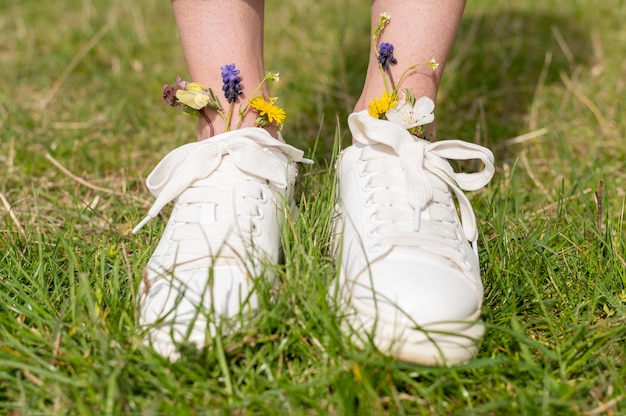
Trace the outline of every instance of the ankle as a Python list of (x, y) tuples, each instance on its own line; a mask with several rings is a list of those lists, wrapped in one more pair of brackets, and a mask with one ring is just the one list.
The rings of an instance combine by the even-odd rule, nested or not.
[[(256, 115), (249, 112), (240, 120), (239, 119), (231, 120), (231, 124), (227, 130), (225, 121), (218, 115), (214, 112), (209, 112), (205, 111), (205, 117), (200, 117), (198, 122), (197, 137), (198, 141), (209, 139), (214, 136), (218, 135), (227, 131), (250, 127), (256, 127)], [(275, 126), (267, 126), (263, 128), (274, 138), (278, 138), (278, 132)]]

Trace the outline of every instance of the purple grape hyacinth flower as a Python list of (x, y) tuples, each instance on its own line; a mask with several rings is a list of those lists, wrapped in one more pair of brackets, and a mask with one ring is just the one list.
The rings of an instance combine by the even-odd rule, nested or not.
[(242, 88), (240, 84), (241, 78), (238, 76), (240, 72), (238, 69), (235, 69), (235, 64), (233, 63), (221, 67), (222, 72), (221, 72), (223, 83), (222, 90), (224, 91), (224, 95), (227, 100), (229, 104), (237, 100), (238, 95), (242, 93)]
[(396, 64), (397, 62), (396, 58), (393, 56), (394, 46), (390, 43), (381, 43), (379, 46), (379, 54), (377, 59), (378, 61), (384, 69), (389, 69), (390, 64)]

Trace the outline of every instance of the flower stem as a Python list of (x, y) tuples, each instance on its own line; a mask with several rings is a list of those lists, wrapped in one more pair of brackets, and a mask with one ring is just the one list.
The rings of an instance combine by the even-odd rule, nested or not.
[(225, 132), (229, 131), (231, 122), (234, 105), (234, 101), (230, 103), (228, 107), (228, 111), (225, 122)]
[(388, 93), (391, 93), (390, 89), (389, 91), (389, 86), (387, 81), (386, 72), (382, 65), (379, 62), (379, 67), (381, 72), (384, 84), (385, 91)]
[(214, 135), (214, 130), (213, 125), (211, 121), (207, 115), (204, 111), (204, 109), (200, 109), (199, 112), (200, 114), (207, 123), (209, 127), (209, 135), (212, 136)]
[(240, 108), (239, 113), (239, 121), (238, 121), (236, 129), (240, 129), (243, 123), (243, 120), (246, 113), (248, 109), (248, 106), (247, 103), (242, 111)]
[[(390, 84), (391, 82), (392, 91), (396, 91), (396, 85), (391, 71), (390, 68), (387, 68), (386, 72), (389, 78)], [(387, 85), (385, 85), (386, 86), (387, 88)], [(384, 83), (386, 84), (386, 82)]]
[(237, 129), (241, 128), (241, 126), (243, 123), (243, 119), (248, 111), (249, 109), (249, 104), (250, 100), (256, 98), (263, 85), (267, 82), (268, 78), (268, 74), (266, 74), (262, 80), (257, 86), (253, 93), (252, 94), (250, 99), (246, 101), (246, 103), (243, 108), (242, 110), (240, 106), (239, 115), (239, 121), (237, 125)]

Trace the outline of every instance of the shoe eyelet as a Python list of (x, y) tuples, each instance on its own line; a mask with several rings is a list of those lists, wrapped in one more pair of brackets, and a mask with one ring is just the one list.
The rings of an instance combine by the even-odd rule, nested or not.
[(365, 200), (363, 204), (364, 207), (370, 207), (374, 205), (374, 204), (371, 197)]
[(254, 237), (260, 237), (262, 233), (262, 228), (260, 227), (255, 223), (253, 223), (251, 229), (251, 235)]
[(372, 229), (366, 233), (367, 238), (372, 238), (372, 239), (376, 238), (380, 236), (380, 234), (376, 228)]
[(260, 194), (260, 198), (258, 198), (258, 201), (263, 204), (267, 203), (268, 202), (268, 198), (265, 192), (261, 191)]
[(263, 210), (259, 209), (257, 209), (257, 215), (255, 217), (259, 220), (263, 220), (265, 217)]
[(376, 252), (381, 250), (382, 249), (382, 245), (378, 243), (375, 243), (368, 246), (368, 251), (372, 252)]

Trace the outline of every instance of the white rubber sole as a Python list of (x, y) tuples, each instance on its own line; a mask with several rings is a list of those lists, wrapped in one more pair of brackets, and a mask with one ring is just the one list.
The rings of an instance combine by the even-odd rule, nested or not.
[(452, 322), (436, 322), (421, 326), (411, 323), (400, 310), (392, 316), (387, 312), (378, 314), (375, 307), (370, 303), (348, 297), (345, 290), (340, 290), (336, 302), (346, 307), (343, 325), (344, 332), (349, 335), (353, 343), (362, 348), (372, 344), (380, 351), (401, 361), (426, 366), (450, 366), (463, 364), (468, 362), (476, 356), (479, 342), (484, 333), (485, 329), (480, 317), (482, 312), (478, 309), (464, 319)]

